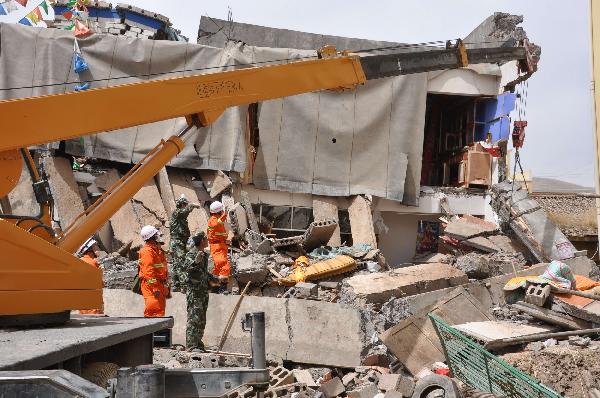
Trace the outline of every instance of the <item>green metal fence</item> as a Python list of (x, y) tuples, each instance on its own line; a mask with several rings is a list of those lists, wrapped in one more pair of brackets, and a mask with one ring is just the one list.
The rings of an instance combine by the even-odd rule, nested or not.
[(561, 398), (559, 394), (542, 384), (536, 380), (493, 355), (433, 314), (428, 314), (434, 325), (444, 351), (448, 365), (454, 377), (459, 379), (468, 385), (476, 389), (492, 393), (501, 396), (520, 398), (536, 398), (540, 397)]

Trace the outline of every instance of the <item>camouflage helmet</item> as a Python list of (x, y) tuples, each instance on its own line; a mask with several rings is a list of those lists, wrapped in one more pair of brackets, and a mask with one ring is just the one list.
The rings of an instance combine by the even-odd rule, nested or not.
[(185, 195), (183, 193), (176, 201), (176, 206), (187, 205), (189, 202)]
[(199, 231), (192, 235), (190, 239), (192, 240), (195, 245), (197, 245), (201, 243), (202, 241), (207, 239), (205, 232), (201, 231)]

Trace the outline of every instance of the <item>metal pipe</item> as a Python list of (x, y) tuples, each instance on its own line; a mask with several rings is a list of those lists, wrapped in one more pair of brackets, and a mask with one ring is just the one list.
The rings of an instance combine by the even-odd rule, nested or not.
[(557, 339), (565, 337), (600, 333), (600, 328), (593, 328), (591, 329), (586, 329), (570, 331), (549, 333), (539, 333), (531, 335), (501, 339), (489, 342), (484, 345), (484, 348), (489, 349), (495, 349), (507, 346), (514, 345), (553, 338)]
[(265, 312), (256, 312), (252, 314), (251, 346), (252, 354), (252, 367), (255, 369), (265, 369), (266, 367), (265, 331)]
[(81, 217), (73, 224), (68, 229), (63, 236), (59, 239), (58, 246), (66, 251), (73, 253), (91, 236), (119, 210), (147, 181), (153, 177), (183, 149), (185, 144), (180, 138), (173, 136), (161, 143), (162, 147), (155, 152), (142, 163), (137, 169), (110, 192), (98, 205), (92, 208), (90, 212)]

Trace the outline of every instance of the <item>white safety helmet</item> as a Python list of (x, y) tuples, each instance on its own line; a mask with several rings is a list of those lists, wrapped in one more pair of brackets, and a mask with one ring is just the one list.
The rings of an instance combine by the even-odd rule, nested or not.
[(80, 256), (82, 256), (98, 242), (95, 239), (91, 238), (90, 238), (78, 249), (77, 254)]
[(223, 203), (222, 203), (219, 201), (215, 201), (211, 203), (210, 208), (210, 213), (214, 214), (222, 212), (224, 209)]
[(143, 241), (147, 241), (156, 235), (160, 233), (160, 231), (155, 227), (151, 225), (145, 225), (141, 230), (140, 234)]

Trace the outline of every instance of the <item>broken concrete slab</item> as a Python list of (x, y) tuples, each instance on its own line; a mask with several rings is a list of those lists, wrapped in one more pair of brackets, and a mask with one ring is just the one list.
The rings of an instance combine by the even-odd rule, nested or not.
[(55, 199), (53, 216), (63, 229), (67, 227), (76, 217), (84, 211), (84, 206), (80, 196), (78, 186), (73, 175), (72, 167), (70, 162), (67, 158), (49, 156), (43, 158), (43, 163), (44, 169), (47, 174), (52, 194)]
[(521, 251), (521, 248), (506, 235), (491, 235), (486, 238), (493, 243), (500, 251), (509, 253), (513, 253)]
[(506, 321), (483, 321), (479, 322), (469, 322), (452, 326), (467, 335), (475, 339), (486, 343), (501, 339), (526, 336), (541, 333), (556, 331), (556, 327), (550, 326), (535, 326)]
[[(340, 367), (352, 367), (359, 366), (363, 347), (364, 336), (361, 317), (358, 310), (344, 307), (336, 303), (254, 296), (245, 296), (238, 312), (239, 317), (246, 313), (261, 311), (265, 312), (266, 324), (266, 339), (267, 359), (279, 362), (284, 360), (300, 363)], [(210, 294), (205, 333), (203, 340), (207, 346), (215, 346), (219, 344), (227, 319), (239, 299), (236, 295)], [(105, 313), (114, 316), (143, 316), (144, 298), (128, 290), (120, 289), (104, 289), (104, 305)], [(185, 333), (187, 318), (186, 299), (184, 294), (175, 291), (167, 302), (166, 316), (174, 316), (173, 343), (185, 345)], [(235, 322), (222, 350), (230, 352), (250, 353), (250, 334), (241, 330), (240, 322)], [(344, 320), (344, 327), (340, 327), (340, 319)]]
[(168, 245), (170, 240), (170, 234), (168, 226), (169, 218), (166, 211), (158, 189), (153, 179), (149, 179), (131, 199), (132, 204), (137, 216), (140, 226), (148, 225), (152, 225), (160, 228), (164, 238), (165, 245)]
[(427, 263), (398, 269), (383, 273), (373, 273), (366, 275), (358, 275), (348, 278), (345, 282), (358, 299), (370, 303), (382, 303), (393, 297), (409, 296), (428, 291), (437, 290), (468, 283), (468, 278), (465, 273), (447, 264), (439, 263)]
[(529, 198), (524, 199), (512, 204), (511, 208), (512, 216), (514, 217), (518, 217), (524, 214), (533, 212), (542, 208), (536, 200)]
[[(182, 170), (172, 169), (168, 169), (168, 175), (173, 191), (174, 197), (177, 198), (183, 194), (192, 202), (200, 202), (196, 190), (193, 185), (192, 181), (192, 177), (190, 173)], [(205, 208), (201, 208), (199, 209), (194, 209), (188, 217), (188, 223), (191, 234), (197, 231), (206, 231), (208, 223), (209, 215)]]
[(357, 195), (351, 199), (348, 209), (352, 235), (353, 245), (366, 244), (370, 245), (373, 249), (377, 248), (376, 236), (375, 233), (371, 208), (371, 202), (361, 195)]
[(495, 224), (478, 219), (474, 217), (462, 217), (451, 221), (450, 221), (445, 228), (444, 233), (445, 234), (461, 241), (485, 234), (489, 234), (498, 230), (498, 228)]
[(345, 392), (345, 388), (341, 381), (339, 377), (333, 377), (332, 379), (322, 384), (319, 388), (325, 398), (333, 398), (339, 396)]
[(337, 222), (334, 220), (323, 220), (321, 221), (315, 221), (310, 224), (304, 235), (302, 244), (306, 251), (309, 252), (319, 247), (326, 245), (330, 240), (338, 226)]
[(230, 178), (223, 172), (219, 170), (218, 171), (212, 170), (200, 170), (199, 172), (211, 198), (214, 199), (232, 186), (232, 182)]
[(494, 320), (488, 308), (465, 289), (461, 287), (451, 292), (438, 302), (421, 310), (417, 313), (384, 332), (380, 338), (389, 349), (412, 375), (416, 375), (425, 367), (429, 367), (432, 363), (444, 360), (444, 353), (435, 329), (428, 316), (429, 313), (433, 313), (445, 320), (448, 324), (453, 325), (468, 322)]
[[(288, 299), (286, 307), (286, 319), (291, 335), (291, 341), (287, 352), (286, 359), (293, 362), (319, 364), (328, 366), (347, 367), (354, 367), (360, 365), (364, 339), (363, 322), (359, 313), (356, 309), (344, 307), (339, 304), (319, 301), (292, 299)], [(340, 327), (340, 322), (343, 322), (343, 327)]]
[(490, 253), (494, 253), (500, 250), (493, 242), (486, 238), (482, 236), (472, 238), (468, 239), (462, 242), (464, 245), (468, 246)]
[(236, 273), (235, 278), (241, 283), (245, 283), (250, 282), (259, 284), (265, 281), (266, 276), (269, 274), (268, 268), (271, 262), (269, 256), (257, 254), (252, 254), (247, 256), (239, 257), (236, 262)]
[(545, 308), (544, 308), (520, 301), (510, 306), (512, 308), (525, 313), (535, 318), (543, 321), (549, 324), (556, 325), (569, 330), (574, 330), (587, 329), (592, 327), (591, 323), (574, 317)]
[[(504, 288), (505, 284), (512, 278), (516, 276), (542, 275), (548, 264), (538, 264), (524, 270), (517, 271), (516, 275), (513, 273), (490, 278), (465, 284), (461, 286), (484, 305), (484, 308), (490, 308), (496, 305), (501, 305), (506, 304)], [(433, 305), (447, 295), (453, 292), (457, 288), (448, 288), (439, 290), (427, 292), (401, 298), (404, 308), (403, 313), (407, 316), (417, 314), (429, 306)], [(588, 276), (592, 266), (591, 260), (581, 257), (565, 260), (574, 274)]]
[[(313, 217), (315, 221), (319, 221), (332, 220), (339, 224), (339, 217), (338, 198), (334, 197), (313, 195)], [(341, 246), (341, 238), (339, 225), (337, 225), (330, 238), (326, 244), (330, 246)]]

